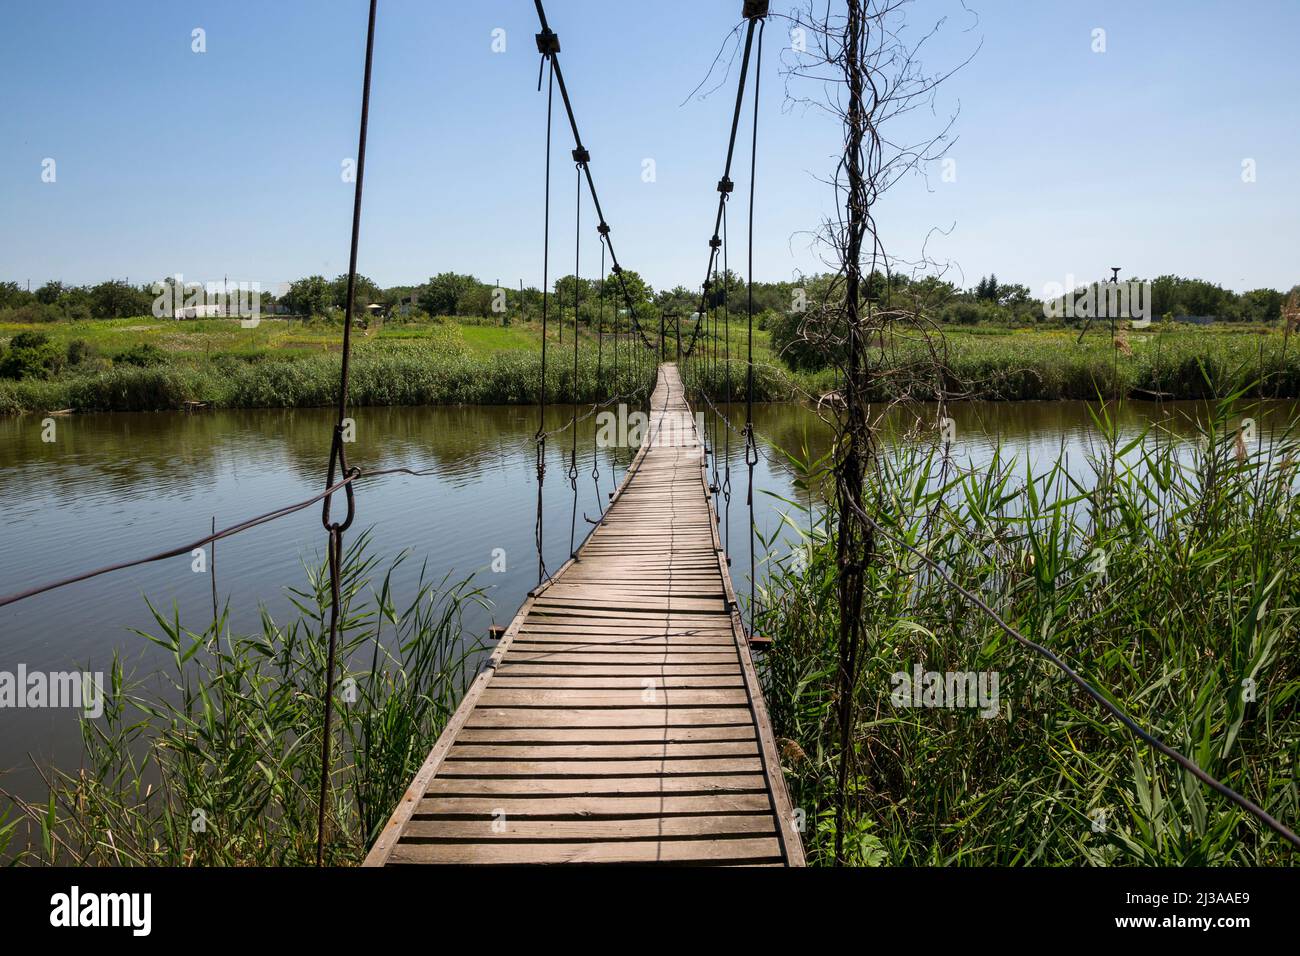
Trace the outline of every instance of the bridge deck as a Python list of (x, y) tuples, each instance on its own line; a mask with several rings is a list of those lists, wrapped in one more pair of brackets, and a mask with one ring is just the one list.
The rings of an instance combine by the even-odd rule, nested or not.
[(665, 863), (803, 865), (803, 850), (795, 830), (774, 742), (721, 548), (701, 450), (676, 365), (662, 365), (651, 401), (649, 435), (612, 500), (604, 519), (571, 561), (526, 600), (443, 733), (366, 859), (366, 864)]

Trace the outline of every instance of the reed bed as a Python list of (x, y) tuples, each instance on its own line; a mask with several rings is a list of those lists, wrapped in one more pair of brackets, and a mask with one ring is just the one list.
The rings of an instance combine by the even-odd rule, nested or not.
[[(111, 668), (103, 717), (83, 720), (84, 763), (77, 772), (51, 770), (49, 803), (40, 806), (13, 800), (0, 817), (0, 854), (20, 862), (69, 865), (150, 866), (313, 865), (315, 857), (330, 583), (326, 567), (308, 566), (306, 586), (288, 590), (299, 616), (283, 625), (263, 613), (260, 634), (230, 634), (224, 614), (198, 632), (152, 605), (156, 628), (140, 635), (167, 651), (171, 669), (142, 682), (129, 680), (117, 658)], [(472, 580), (428, 580), (423, 567), (410, 592), (398, 597), (392, 575), (410, 557), (405, 552), (385, 566), (369, 552), (369, 534), (360, 535), (348, 550), (343, 568), (339, 660), (336, 683), (326, 861), (335, 865), (360, 862), (474, 677), (481, 648), (465, 639), (461, 617), (468, 606), (487, 602)]]
[[(1131, 736), (1044, 659), (1016, 643), (893, 538), (918, 548), (1023, 634), (1058, 653), (1157, 736), (1294, 828), (1300, 817), (1295, 772), (1300, 749), (1300, 504), (1297, 500), (1297, 424), (1252, 436), (1243, 422), (1253, 411), (1237, 395), (1217, 404), (1199, 439), (1187, 442), (1152, 429), (1124, 436), (1104, 407), (1094, 415), (1097, 443), (1088, 461), (1017, 459), (995, 449), (986, 464), (966, 470), (929, 436), (884, 441), (864, 499), (886, 534), (876, 534), (869, 564), (862, 664), (854, 685), (850, 788), (844, 838), (849, 863), (872, 865), (1294, 865), (1292, 847)], [(812, 863), (831, 862), (835, 838), (837, 624), (834, 514), (790, 500), (790, 521), (804, 543), (777, 560), (761, 597), (757, 628), (774, 639), (760, 666), (793, 800), (806, 817), (804, 837)], [(893, 674), (923, 671), (998, 674), (996, 718), (969, 707), (902, 707)], [(828, 460), (791, 457), (812, 500), (827, 477)]]
[[(0, 381), (0, 414), (65, 409), (80, 411), (155, 411), (181, 408), (187, 402), (202, 402), (214, 408), (324, 407), (336, 403), (341, 362), (337, 354), (322, 354), (301, 358), (252, 361), (226, 356), (209, 361), (187, 361), (146, 368), (118, 366), (103, 371), (48, 380)], [(511, 351), (484, 355), (412, 345), (359, 348), (352, 359), (348, 402), (355, 406), (458, 404), (535, 404), (540, 396), (541, 352)], [(580, 351), (576, 382), (577, 401), (587, 403), (636, 390), (653, 376), (652, 364), (642, 356), (637, 368), (628, 367), (624, 353), (615, 379), (609, 353), (598, 358), (596, 348), (585, 345)], [(571, 401), (575, 381), (572, 353), (558, 346), (548, 358), (546, 382), (547, 401)]]

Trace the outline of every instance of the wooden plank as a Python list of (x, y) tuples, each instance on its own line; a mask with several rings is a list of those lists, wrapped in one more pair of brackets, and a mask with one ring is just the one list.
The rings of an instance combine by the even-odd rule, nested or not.
[(587, 676), (557, 676), (497, 674), (491, 686), (495, 689), (534, 689), (557, 690), (569, 688), (580, 688), (606, 690), (634, 688), (640, 692), (648, 688), (678, 689), (693, 688), (720, 688), (743, 687), (743, 678), (738, 669), (734, 673), (718, 675)]
[(537, 796), (543, 794), (561, 794), (583, 796), (632, 794), (736, 792), (767, 793), (767, 779), (761, 773), (714, 776), (680, 775), (627, 777), (573, 777), (550, 779), (459, 777), (445, 777), (440, 773), (430, 780), (426, 793), (430, 795), (447, 794), (475, 795), (488, 794), (514, 794), (522, 796)]
[(500, 812), (487, 819), (463, 820), (412, 820), (403, 836), (403, 843), (458, 841), (490, 842), (514, 840), (594, 842), (701, 837), (724, 838), (774, 835), (774, 822), (770, 814), (688, 815), (669, 817), (650, 815), (641, 818), (560, 820), (540, 820), (527, 817), (514, 818), (502, 807)]
[(661, 664), (619, 665), (614, 667), (591, 663), (556, 665), (551, 662), (504, 662), (496, 668), (496, 675), (500, 677), (523, 675), (587, 676), (659, 676), (682, 675), (728, 675), (741, 673), (739, 662), (696, 664)]
[(775, 838), (756, 839), (718, 839), (581, 843), (541, 843), (518, 845), (503, 842), (482, 844), (455, 844), (401, 843), (391, 856), (390, 864), (424, 864), (451, 865), (471, 863), (496, 865), (525, 863), (542, 864), (614, 863), (647, 864), (655, 863), (702, 864), (781, 862), (781, 843)]
[(702, 451), (676, 366), (663, 364), (651, 402), (651, 436), (638, 451), (603, 516), (576, 554), (524, 602), (369, 854), (365, 864), (676, 863), (731, 865), (803, 864), (802, 848), (792, 827), (789, 803), (720, 542)]
[(766, 793), (718, 792), (700, 795), (684, 795), (672, 794), (604, 796), (564, 796), (538, 797), (529, 795), (451, 796), (428, 796), (421, 800), (413, 818), (428, 819), (459, 816), (493, 817), (501, 813), (514, 818), (526, 817), (608, 819), (640, 815), (656, 815), (667, 817), (679, 814), (702, 814), (771, 813), (771, 801)]
[(458, 735), (457, 744), (468, 744), (490, 742), (525, 744), (562, 743), (594, 744), (603, 743), (637, 744), (644, 743), (653, 744), (745, 740), (756, 740), (753, 726), (743, 725), (692, 725), (675, 727), (610, 728), (590, 727), (540, 727), (524, 728), (464, 727)]
[(688, 652), (684, 649), (675, 649), (671, 654), (648, 648), (640, 650), (626, 649), (618, 652), (606, 651), (602, 649), (571, 649), (562, 650), (540, 650), (511, 653), (507, 660), (512, 663), (598, 664), (611, 666), (657, 664), (722, 664), (735, 662), (735, 652), (713, 653), (705, 651)]
[(459, 740), (451, 749), (448, 759), (529, 760), (558, 760), (662, 758), (737, 756), (757, 756), (758, 750), (755, 738), (740, 740), (702, 741), (647, 743), (521, 743), (498, 742), (467, 743)]
[(727, 704), (742, 705), (748, 702), (744, 688), (695, 689), (691, 688), (667, 688), (656, 686), (657, 680), (643, 677), (648, 684), (646, 688), (583, 689), (567, 688), (551, 689), (529, 689), (501, 688), (491, 684), (482, 695), (481, 706), (490, 707), (551, 708), (559, 707), (588, 708), (630, 707), (634, 708), (696, 706)]
[(477, 708), (465, 726), (488, 727), (676, 727), (714, 725), (753, 725), (752, 716), (749, 707), (736, 707), (631, 709), (625, 708), (581, 710), (562, 708), (549, 709), (535, 708)]
[(649, 777), (697, 775), (730, 775), (762, 772), (763, 767), (758, 757), (726, 756), (678, 759), (657, 757), (623, 760), (590, 759), (541, 761), (537, 760), (476, 760), (455, 758), (454, 751), (443, 763), (439, 772), (440, 777), (502, 778), (525, 777), (531, 780), (574, 777), (594, 778), (615, 777)]

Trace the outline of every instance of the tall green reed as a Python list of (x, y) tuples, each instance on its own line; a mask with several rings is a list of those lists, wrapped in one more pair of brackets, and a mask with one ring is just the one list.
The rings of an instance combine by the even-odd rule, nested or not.
[[(1295, 501), (1299, 445), (1294, 422), (1248, 443), (1243, 425), (1253, 410), (1237, 395), (1218, 403), (1197, 440), (1183, 441), (1157, 427), (1125, 436), (1105, 405), (1095, 411), (1095, 443), (1085, 462), (1061, 454), (1041, 464), (994, 448), (978, 467), (966, 467), (931, 442), (887, 441), (865, 496), (882, 528), (871, 563), (864, 623), (866, 659), (856, 688), (848, 862), (907, 864), (1270, 864), (1295, 862), (1289, 845), (1134, 739), (1039, 656), (1019, 646), (890, 536), (908, 542), (985, 600), (1017, 630), (1060, 654), (1144, 726), (1285, 822), (1297, 820), (1296, 760), (1300, 750), (1300, 639), (1300, 506)], [(760, 629), (774, 638), (761, 667), (793, 797), (808, 821), (805, 837), (813, 862), (829, 862), (834, 839), (835, 552), (826, 510), (791, 500), (789, 521), (804, 543), (777, 561), (760, 601)], [(1000, 716), (989, 720), (966, 708), (903, 708), (894, 703), (892, 675), (920, 665), (927, 671), (998, 672)], [(803, 488), (824, 482), (828, 462), (792, 455)]]
[[(84, 765), (76, 772), (52, 771), (48, 806), (19, 805), (41, 841), (24, 852), (34, 862), (88, 865), (309, 865), (314, 863), (330, 584), (326, 567), (310, 565), (305, 586), (287, 590), (297, 618), (280, 625), (263, 609), (260, 633), (237, 635), (229, 630), (225, 611), (204, 630), (189, 630), (174, 609), (170, 615), (150, 605), (156, 628), (141, 634), (170, 655), (170, 669), (144, 680), (130, 681), (115, 654), (101, 719), (82, 719)], [(342, 569), (342, 607), (333, 729), (335, 740), (328, 812), (327, 861), (338, 865), (360, 861), (474, 677), (480, 646), (463, 641), (462, 615), (469, 606), (486, 604), (483, 591), (468, 580), (429, 580), (423, 566), (406, 596), (396, 594), (392, 577), (410, 557), (405, 551), (385, 566), (369, 552), (370, 534), (365, 532), (348, 549)], [(7, 835), (17, 843), (16, 819), (0, 820), (0, 850)]]

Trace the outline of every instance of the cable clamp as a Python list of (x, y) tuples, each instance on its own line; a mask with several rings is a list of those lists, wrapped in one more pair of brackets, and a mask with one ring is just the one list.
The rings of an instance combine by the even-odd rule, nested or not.
[(590, 153), (585, 147), (579, 146), (572, 150), (572, 157), (576, 164), (583, 165), (587, 164), (590, 160)]
[(558, 34), (547, 28), (535, 35), (538, 51), (544, 56), (551, 56), (559, 53), (561, 49)]
[(603, 221), (598, 224), (597, 230), (600, 235), (607, 237), (610, 232), (610, 226), (605, 222)]
[(769, 9), (769, 0), (744, 0), (742, 12), (742, 16), (747, 19), (759, 19), (764, 18), (768, 15)]
[(710, 248), (715, 249), (719, 248), (721, 245), (721, 241), (720, 237), (715, 234), (709, 241)]
[(729, 177), (724, 175), (719, 181), (717, 187), (717, 191), (724, 194), (728, 194), (732, 192), (734, 188), (734, 183)]
[(331, 506), (333, 491), (325, 496), (322, 508), (322, 524), (328, 532), (341, 532), (347, 530), (352, 523), (355, 516), (355, 499), (353, 482), (361, 473), (360, 468), (348, 467), (343, 439), (343, 424), (335, 424), (328, 468), (327, 488), (333, 487), (336, 468), (340, 471), (345, 482), (344, 490), (347, 507), (347, 514), (343, 523), (331, 521)]

